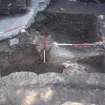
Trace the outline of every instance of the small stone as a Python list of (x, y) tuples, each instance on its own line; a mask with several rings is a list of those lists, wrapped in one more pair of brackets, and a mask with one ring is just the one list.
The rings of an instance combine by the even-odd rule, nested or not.
[(10, 47), (11, 46), (16, 45), (19, 43), (19, 39), (18, 38), (14, 38), (15, 39), (11, 39), (9, 42)]
[(21, 29), (21, 33), (25, 33), (27, 31), (25, 29)]
[(66, 102), (63, 104), (61, 105), (96, 105), (94, 104), (90, 104), (84, 103), (72, 102)]
[(99, 15), (99, 18), (103, 20), (104, 19), (104, 15)]
[(61, 105), (85, 105), (85, 104), (74, 102), (76, 103), (72, 102), (67, 102)]

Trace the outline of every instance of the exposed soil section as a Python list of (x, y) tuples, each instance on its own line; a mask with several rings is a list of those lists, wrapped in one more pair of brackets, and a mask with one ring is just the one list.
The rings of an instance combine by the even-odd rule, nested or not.
[(41, 60), (39, 55), (35, 49), (35, 46), (27, 46), (29, 47), (18, 48), (10, 55), (9, 56), (7, 55), (0, 56), (0, 64), (1, 74), (2, 76), (7, 75), (13, 72), (29, 71), (34, 72), (38, 74), (40, 74), (50, 72), (59, 72), (61, 73), (63, 69), (62, 67), (59, 67), (47, 64), (44, 64), (42, 60)]
[[(54, 6), (53, 5), (47, 9), (44, 13), (40, 13), (36, 19), (36, 23), (35, 23), (27, 30), (30, 34), (24, 33), (26, 34), (20, 34), (19, 37), (14, 37), (20, 41), (15, 45), (11, 45), (12, 41), (10, 41), (11, 39), (6, 40), (2, 42), (1, 41), (0, 54), (0, 69), (2, 76), (6, 75), (13, 72), (20, 71), (31, 71), (40, 74), (48, 72), (56, 72), (61, 73), (66, 65), (64, 64), (71, 66), (69, 65), (76, 64), (81, 66), (77, 66), (78, 69), (82, 69), (81, 71), (83, 70), (90, 73), (93, 72), (104, 73), (105, 71), (104, 65), (105, 61), (105, 51), (103, 47), (92, 46), (84, 48), (76, 48), (67, 46), (65, 47), (57, 47), (52, 45), (53, 42), (62, 43), (78, 44), (82, 43), (83, 44), (88, 43), (90, 44), (98, 42), (103, 42), (102, 36), (100, 35), (100, 31), (98, 28), (98, 16), (97, 16), (93, 14), (73, 14), (68, 12), (68, 11), (64, 12), (58, 11), (60, 12), (56, 12), (56, 10), (51, 7)], [(48, 39), (49, 45), (47, 49), (46, 54), (46, 56), (48, 61), (45, 65), (43, 62), (43, 54), (38, 52), (39, 50), (43, 52), (43, 33), (44, 33), (47, 32), (48, 36), (52, 36)], [(36, 30), (38, 31), (41, 37), (41, 38), (36, 34)], [(51, 8), (53, 9), (51, 11), (50, 8)], [(64, 9), (66, 8), (64, 5)], [(38, 36), (38, 40), (36, 40), (37, 38)], [(59, 6), (61, 5), (60, 3)], [(35, 42), (34, 44), (32, 43)]]
[[(88, 65), (93, 68), (95, 68), (96, 71), (95, 72), (97, 71), (97, 72), (101, 73), (99, 72), (104, 73), (105, 73), (105, 55), (97, 55), (99, 56), (95, 56), (88, 58), (78, 60), (78, 63), (82, 64), (86, 66)], [(90, 69), (90, 71), (91, 71), (91, 70)]]
[[(43, 32), (46, 32), (46, 29), (50, 37), (58, 43), (75, 44), (86, 44), (84, 43), (94, 44), (97, 42), (104, 42), (100, 33), (100, 31), (98, 25), (99, 25), (98, 21), (99, 21), (97, 16), (88, 14), (74, 14), (58, 12), (55, 11), (55, 14), (52, 8), (52, 11), (46, 11), (44, 15), (45, 17), (45, 18), (41, 23), (39, 26), (37, 23), (32, 26), (33, 27), (35, 27), (43, 36)], [(65, 61), (69, 61), (68, 60), (73, 63), (74, 62), (76, 61), (77, 62), (81, 65), (81, 64), (88, 69), (85, 71), (90, 73), (93, 72), (105, 73), (105, 65), (104, 67), (105, 59), (105, 52), (104, 47), (96, 45), (97, 46), (90, 46), (85, 48), (83, 47), (77, 47), (63, 46), (58, 49), (65, 49), (65, 51), (64, 50), (60, 50), (59, 51), (59, 55), (64, 51), (66, 55), (66, 52), (67, 54), (68, 56), (67, 58), (63, 56), (58, 57), (58, 59), (62, 58), (62, 63), (64, 60), (64, 63), (66, 58), (67, 60)], [(75, 57), (68, 58), (70, 57), (67, 52), (67, 50), (72, 54), (70, 55)], [(56, 53), (57, 53), (58, 50), (55, 50)], [(47, 9), (50, 10), (50, 8)], [(55, 53), (55, 57), (56, 55)]]
[(97, 34), (99, 34), (97, 28), (97, 17), (93, 15), (72, 14), (68, 14), (64, 13), (66, 14), (57, 13), (59, 14), (55, 13), (56, 14), (48, 13), (50, 14), (46, 14), (46, 18), (42, 23), (41, 30), (39, 31), (44, 31), (44, 27), (47, 27), (49, 33), (52, 37), (56, 41), (60, 43), (65, 43), (63, 42), (68, 43), (90, 43), (97, 42), (103, 40), (100, 38), (102, 37)]
[(36, 49), (36, 45), (32, 44), (32, 40), (34, 40), (34, 36), (36, 36), (32, 34), (28, 35), (26, 34), (22, 34), (20, 35), (18, 36), (20, 37), (15, 37), (13, 40), (15, 39), (16, 40), (14, 41), (19, 40), (19, 43), (15, 44), (13, 44), (15, 42), (12, 42), (12, 45), (11, 43), (11, 39), (2, 41), (0, 44), (1, 45), (0, 48), (0, 67), (1, 75), (4, 76), (9, 74), (13, 72), (30, 71), (34, 72), (38, 74), (40, 74), (50, 72), (57, 72), (61, 73), (63, 70), (62, 66), (60, 67), (61, 66), (56, 66), (49, 64), (44, 64), (43, 59), (41, 59), (40, 55)]

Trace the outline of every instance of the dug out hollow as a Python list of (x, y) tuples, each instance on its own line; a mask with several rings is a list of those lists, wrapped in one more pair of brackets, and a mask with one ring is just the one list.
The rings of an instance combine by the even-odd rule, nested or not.
[[(45, 12), (47, 13), (44, 13), (45, 18), (40, 22), (39, 23), (37, 22), (35, 23), (27, 30), (29, 34), (22, 33), (15, 37), (11, 39), (5, 40), (0, 42), (0, 68), (1, 74), (2, 76), (7, 75), (10, 73), (20, 71), (18, 72), (25, 71), (30, 71), (34, 72), (38, 74), (49, 72), (56, 72), (60, 73), (63, 72), (65, 66), (63, 65), (66, 61), (70, 65), (74, 63), (78, 64), (77, 70), (78, 72), (78, 69), (83, 69), (82, 67), (84, 67), (84, 72), (90, 72), (88, 73), (95, 72), (104, 73), (105, 71), (105, 55), (104, 44), (103, 45), (102, 47), (98, 46), (93, 46), (86, 48), (63, 47), (60, 47), (52, 45), (53, 42), (62, 43), (83, 43), (81, 44), (88, 43), (104, 43), (104, 42), (103, 37), (103, 36), (100, 32), (99, 24), (100, 25), (101, 24), (99, 20), (99, 17), (94, 15), (79, 14), (73, 14), (51, 13)], [(46, 57), (47, 57), (47, 64), (44, 64), (39, 52), (36, 46), (37, 44), (36, 37), (39, 37), (35, 32), (36, 30), (40, 33), (41, 37), (43, 37), (42, 32), (46, 32), (45, 28), (46, 26), (47, 32), (51, 37), (47, 40), (52, 43), (48, 44), (51, 45), (48, 49)], [(38, 38), (38, 42), (40, 46), (43, 43), (40, 38)], [(33, 44), (34, 40), (36, 42)], [(40, 47), (40, 49), (44, 49), (42, 48)], [(75, 69), (70, 69), (73, 70)]]

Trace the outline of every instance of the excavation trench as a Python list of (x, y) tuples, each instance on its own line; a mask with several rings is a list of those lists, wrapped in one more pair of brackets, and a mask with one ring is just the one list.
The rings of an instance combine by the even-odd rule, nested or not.
[(14, 72), (20, 72), (25, 71), (30, 72), (34, 72), (38, 74), (40, 74), (50, 72), (55, 72), (62, 73), (63, 69), (62, 67), (54, 66), (50, 64), (44, 64), (42, 59), (40, 59), (40, 57), (34, 46), (31, 45), (31, 46), (20, 48), (17, 48), (11, 55), (5, 54), (7, 55), (1, 54), (0, 59), (0, 65), (1, 75), (4, 76)]
[(98, 32), (97, 27), (98, 29), (97, 22), (97, 16), (92, 15), (78, 14), (69, 14), (63, 13), (65, 14), (59, 13), (60, 14), (56, 13), (46, 13), (45, 16), (46, 17), (44, 21), (43, 21), (41, 26), (39, 27), (38, 28), (39, 31), (43, 33), (44, 30), (45, 32), (45, 27), (47, 28), (48, 32), (52, 37), (54, 40), (60, 43), (91, 43), (95, 42), (102, 41), (102, 39)]
[[(63, 105), (67, 101), (71, 101), (76, 103), (73, 104), (79, 104), (75, 102), (81, 102), (80, 104), (87, 103), (95, 104), (96, 103), (103, 105), (103, 101), (105, 96), (104, 92), (105, 88), (105, 77), (103, 73), (105, 73), (105, 47), (98, 42), (104, 42), (100, 33), (97, 20), (98, 22), (97, 16), (93, 15), (80, 14), (58, 13), (54, 13), (46, 11), (43, 13), (38, 15), (34, 24), (30, 28), (26, 30), (26, 33), (21, 33), (17, 36), (11, 39), (5, 40), (0, 42), (0, 68), (1, 76), (5, 76), (0, 80), (1, 87), (0, 92), (0, 102), (7, 103), (11, 103), (20, 105), (27, 104), (46, 104), (51, 105), (49, 104), (56, 105), (59, 103), (59, 105)], [(76, 44), (76, 46), (60, 46), (55, 44)], [(46, 53), (45, 54), (46, 58), (46, 62), (44, 62), (44, 49)], [(92, 44), (96, 44), (91, 46), (92, 45), (86, 46), (85, 43)], [(43, 74), (46, 73), (45, 75), (41, 75), (37, 76), (36, 74)], [(71, 102), (67, 102), (67, 104), (72, 104)], [(15, 73), (19, 71), (21, 73)], [(29, 73), (33, 71), (35, 73)], [(74, 73), (78, 71), (80, 73)], [(7, 75), (11, 73), (14, 74)], [(47, 73), (52, 72), (54, 73)], [(67, 0), (62, 0), (65, 1)]]
[[(41, 58), (37, 48), (36, 49), (36, 45), (31, 44), (27, 43), (29, 41), (33, 39), (33, 34), (35, 35), (37, 34), (30, 32), (35, 29), (40, 32), (40, 34), (43, 38), (43, 33), (48, 33), (48, 36), (52, 36), (48, 40), (48, 41), (60, 43), (75, 44), (80, 44), (89, 43), (102, 42), (102, 38), (98, 31), (97, 26), (97, 16), (92, 15), (88, 15), (78, 14), (77, 15), (73, 14), (49, 13), (45, 12), (44, 15), (44, 19), (38, 21), (34, 24), (33, 24), (29, 30), (29, 32), (31, 36), (24, 35), (20, 35), (19, 39), (20, 43), (17, 45), (10, 47), (6, 41), (1, 42), (2, 47), (1, 45), (0, 51), (1, 49), (0, 60), (0, 69), (2, 76), (7, 75), (13, 72), (30, 71), (34, 72), (38, 74), (50, 72), (55, 72), (62, 73), (64, 68), (65, 67), (61, 65), (67, 61), (71, 61), (69, 62), (72, 63), (79, 63), (77, 64), (82, 65), (87, 69), (84, 71), (91, 73), (91, 72), (95, 72), (104, 73), (105, 71), (105, 60), (104, 51), (102, 48), (98, 47), (79, 48), (69, 47), (70, 46), (63, 47), (59, 47), (57, 50), (64, 48), (63, 53), (65, 52), (64, 56), (62, 56), (62, 51), (61, 49), (60, 52), (56, 52), (56, 51), (56, 48), (52, 49), (52, 48), (49, 47), (46, 56), (48, 60), (50, 58), (49, 54), (51, 50), (54, 52), (55, 56), (53, 54), (52, 58), (56, 57), (56, 61), (52, 60), (52, 62), (44, 64), (42, 59)], [(73, 57), (74, 58), (69, 58), (71, 55), (64, 50), (66, 50), (71, 53), (72, 53)], [(43, 41), (42, 42), (40, 37), (38, 41), (41, 45)], [(56, 63), (57, 59), (60, 62), (62, 62), (57, 65)], [(56, 53), (58, 54), (59, 57), (56, 56)], [(42, 48), (38, 48), (41, 49), (43, 52)], [(83, 68), (79, 68), (77, 69), (81, 69)], [(67, 56), (67, 60), (66, 59)]]
[[(94, 15), (84, 14), (75, 14), (59, 13), (54, 13), (50, 11), (46, 11), (44, 15), (45, 17), (43, 21), (42, 21), (40, 25), (38, 25), (38, 23), (33, 26), (34, 27), (38, 30), (36, 31), (40, 31), (40, 34), (43, 35), (43, 33), (46, 33), (46, 30), (53, 40), (60, 44), (64, 43), (67, 44), (81, 44), (85, 45), (86, 43), (91, 44), (93, 44), (97, 42), (103, 42), (102, 36), (99, 31), (98, 22), (98, 17)], [(73, 59), (77, 59), (76, 60), (79, 64), (84, 66), (85, 68), (86, 66), (86, 72), (90, 72), (88, 73), (95, 72), (104, 73), (105, 71), (105, 54), (104, 50), (102, 46), (97, 46), (92, 45), (94, 46), (89, 46), (85, 48), (84, 46), (63, 46), (61, 47), (60, 45), (60, 48), (63, 48), (69, 51), (75, 56)], [(63, 58), (64, 61), (65, 62), (64, 58), (65, 60), (66, 58), (62, 56), (60, 57)], [(72, 62), (72, 61), (70, 58), (69, 60)], [(60, 51), (59, 53), (61, 53)], [(56, 51), (55, 52), (56, 54)], [(65, 52), (66, 54), (66, 51)]]

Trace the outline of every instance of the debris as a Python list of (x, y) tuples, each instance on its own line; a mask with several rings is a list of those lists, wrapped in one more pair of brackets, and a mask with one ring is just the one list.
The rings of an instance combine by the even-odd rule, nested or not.
[(19, 43), (19, 39), (15, 38), (11, 39), (10, 39), (9, 43), (10, 41), (9, 45), (11, 46), (20, 44)]

